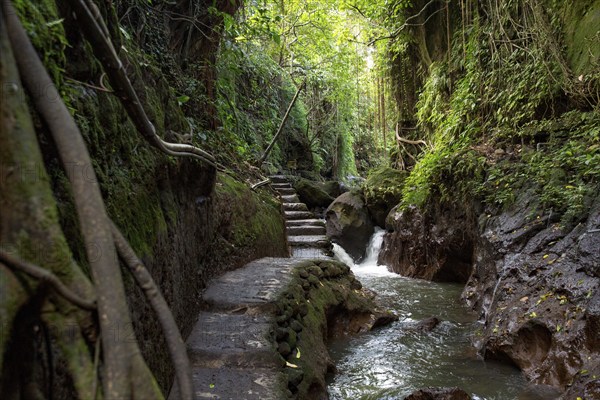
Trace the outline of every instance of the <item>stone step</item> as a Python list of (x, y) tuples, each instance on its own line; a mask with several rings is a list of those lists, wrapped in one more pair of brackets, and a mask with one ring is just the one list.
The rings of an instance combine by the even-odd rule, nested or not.
[(274, 183), (289, 183), (289, 179), (284, 175), (273, 175), (268, 178)]
[(293, 235), (288, 237), (288, 242), (291, 246), (302, 247), (310, 247), (327, 249), (331, 248), (332, 244), (326, 235)]
[(305, 219), (291, 220), (286, 221), (286, 227), (303, 226), (320, 226), (325, 227), (325, 221), (319, 219), (313, 218), (309, 219)]
[[(193, 367), (192, 372), (192, 381), (194, 392), (194, 400), (210, 399), (229, 400), (280, 400), (285, 394), (277, 391), (287, 379), (281, 371), (275, 368), (267, 368), (251, 369), (224, 367), (205, 368)], [(181, 398), (176, 382), (167, 400), (177, 400)]]
[(283, 209), (286, 211), (308, 211), (306, 204), (298, 202), (293, 202), (295, 203), (283, 203)]
[(290, 273), (296, 262), (289, 258), (264, 258), (252, 262), (240, 269), (228, 272), (210, 283), (203, 295), (203, 300), (207, 305), (219, 310), (229, 310), (247, 308), (260, 308), (275, 301), (280, 292), (292, 278)]
[(297, 195), (282, 195), (281, 198), (284, 203), (296, 203), (300, 202), (300, 201)]
[(326, 235), (326, 227), (319, 225), (301, 225), (299, 226), (295, 226), (287, 227), (286, 229), (288, 236), (301, 235)]
[(279, 194), (284, 195), (295, 195), (296, 193), (296, 192), (293, 188), (289, 187), (291, 188), (275, 188), (275, 189)]
[(272, 327), (272, 321), (265, 315), (233, 314), (209, 312), (201, 312), (195, 325), (186, 342), (187, 350), (192, 365), (197, 367), (210, 368), (216, 367), (253, 368), (270, 367), (277, 364), (279, 358), (276, 353), (272, 351), (272, 343), (269, 338)]
[(292, 253), (292, 257), (297, 258), (317, 259), (321, 259), (325, 258), (327, 259), (331, 259), (333, 254), (328, 251), (328, 250), (321, 248), (292, 246), (291, 253)]
[(275, 188), (273, 189), (288, 188), (292, 188), (291, 184), (287, 182), (283, 183), (271, 183), (271, 187)]
[(284, 216), (286, 220), (292, 220), (309, 219), (315, 215), (311, 212), (307, 211), (284, 211)]

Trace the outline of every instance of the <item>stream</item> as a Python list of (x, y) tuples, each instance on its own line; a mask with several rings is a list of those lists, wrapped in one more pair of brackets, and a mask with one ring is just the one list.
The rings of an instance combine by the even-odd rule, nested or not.
[[(482, 360), (471, 345), (469, 338), (478, 330), (474, 314), (469, 311), (460, 299), (463, 286), (459, 284), (437, 283), (407, 278), (388, 272), (386, 266), (377, 266), (377, 259), (383, 238), (384, 230), (377, 230), (369, 244), (366, 259), (357, 266), (341, 247), (334, 245), (336, 257), (351, 266), (355, 274), (365, 287), (376, 292), (381, 302), (401, 318), (397, 322), (356, 337), (334, 341), (329, 344), (330, 353), (337, 367), (337, 373), (328, 381), (328, 392), (331, 399), (342, 400), (403, 399), (416, 390), (426, 387), (459, 387), (471, 394), (475, 400), (499, 400), (528, 399), (523, 392), (527, 382), (520, 371), (510, 366)], [(430, 332), (419, 332), (410, 329), (411, 324), (433, 315), (443, 321)]]

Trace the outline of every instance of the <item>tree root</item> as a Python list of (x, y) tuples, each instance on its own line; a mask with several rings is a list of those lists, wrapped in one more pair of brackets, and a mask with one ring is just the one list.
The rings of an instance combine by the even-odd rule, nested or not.
[[(71, 115), (62, 101), (48, 101), (49, 98), (62, 99), (31, 43), (10, 1), (2, 3), (9, 38), (13, 49), (19, 49), (15, 56), (22, 78), (31, 95), (33, 102), (48, 126), (69, 179), (88, 258), (97, 292), (97, 303), (100, 328), (102, 332), (109, 332), (117, 329), (127, 332), (134, 332), (129, 312), (119, 265), (108, 218), (89, 154), (80, 132)], [(106, 399), (123, 399), (138, 398), (139, 387), (134, 388), (133, 382), (144, 382), (142, 389), (147, 390), (144, 400), (163, 399), (162, 395), (156, 386), (155, 380), (143, 361), (136, 341), (124, 340), (115, 340), (109, 335), (103, 333), (103, 392)], [(44, 94), (38, 88), (45, 88)], [(140, 376), (131, 375), (140, 372)], [(86, 174), (81, 173), (84, 167)]]
[(69, 0), (68, 2), (76, 14), (80, 26), (87, 39), (91, 44), (96, 56), (100, 61), (108, 76), (115, 93), (119, 98), (136, 128), (149, 143), (167, 155), (192, 157), (200, 160), (217, 169), (222, 169), (211, 154), (197, 147), (191, 145), (166, 142), (156, 133), (156, 129), (149, 119), (127, 75), (114, 47), (95, 17), (92, 10), (87, 6), (84, 0)]
[(161, 325), (175, 371), (177, 380), (179, 386), (181, 399), (193, 399), (193, 390), (190, 363), (184, 342), (171, 311), (167, 303), (149, 272), (115, 224), (111, 220), (111, 227), (112, 233), (119, 256), (124, 261), (139, 287), (142, 289), (146, 297), (150, 303)]
[(60, 279), (50, 271), (12, 256), (4, 251), (0, 249), (0, 262), (10, 269), (20, 271), (32, 277), (44, 282), (48, 283), (54, 288), (57, 293), (73, 304), (85, 310), (91, 311), (96, 310), (96, 305), (95, 301), (88, 301), (72, 291), (60, 281)]

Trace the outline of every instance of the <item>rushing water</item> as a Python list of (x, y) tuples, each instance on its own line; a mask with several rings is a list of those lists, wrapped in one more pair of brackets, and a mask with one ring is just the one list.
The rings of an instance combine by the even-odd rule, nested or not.
[[(329, 383), (328, 391), (331, 399), (357, 400), (401, 399), (418, 389), (431, 386), (440, 387), (459, 387), (472, 394), (474, 399), (485, 400), (502, 400), (525, 399), (521, 392), (525, 385), (525, 381), (520, 372), (512, 367), (480, 360), (470, 344), (469, 338), (476, 330), (475, 318), (460, 301), (461, 285), (436, 283), (406, 278), (389, 272), (385, 266), (376, 266), (384, 230), (377, 230), (369, 244), (367, 258), (359, 265), (353, 264), (351, 259), (340, 246), (334, 245), (334, 251), (339, 259), (350, 265), (365, 287), (375, 291), (382, 302), (399, 315), (400, 320), (390, 325), (350, 339), (336, 341), (330, 344), (330, 352), (336, 364), (337, 372)], [(442, 321), (432, 332), (420, 333), (410, 328), (415, 322), (431, 316), (437, 317)]]

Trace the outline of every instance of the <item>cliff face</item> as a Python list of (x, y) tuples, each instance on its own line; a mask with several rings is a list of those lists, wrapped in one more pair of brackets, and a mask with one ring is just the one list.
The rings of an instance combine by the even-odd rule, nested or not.
[(411, 171), (404, 184), (401, 203), (386, 218), (386, 235), (380, 260), (400, 274), (419, 278), (466, 283), (463, 299), (479, 312), (482, 326), (474, 341), (483, 356), (509, 362), (521, 368), (533, 383), (552, 385), (564, 391), (564, 398), (596, 398), (600, 396), (598, 352), (598, 301), (600, 245), (598, 211), (600, 144), (599, 86), (600, 34), (597, 21), (600, 15), (599, 1), (583, 1), (574, 6), (542, 1), (518, 1), (501, 8), (488, 1), (445, 5), (416, 1), (405, 16), (418, 15), (406, 28), (406, 46), (399, 46), (392, 71), (399, 111), (399, 134), (405, 139), (426, 141), (428, 148), (398, 144), (399, 163)]
[[(200, 293), (210, 278), (263, 256), (286, 256), (285, 228), (279, 205), (267, 188), (252, 192), (242, 176), (238, 180), (226, 174), (217, 173), (213, 167), (192, 160), (168, 157), (148, 145), (137, 132), (107, 81), (88, 43), (82, 38), (80, 28), (65, 2), (48, 0), (39, 2), (15, 1), (15, 7), (32, 41), (82, 132), (92, 158), (108, 213), (141, 257), (163, 292), (184, 335), (192, 328), (199, 308)], [(174, 23), (172, 17), (179, 7), (191, 7), (191, 2), (170, 3), (167, 8), (123, 1), (98, 4), (126, 70), (152, 123), (161, 137), (174, 142), (187, 141), (206, 148), (202, 127), (210, 125), (211, 113), (202, 108), (200, 98), (210, 97), (215, 73), (210, 73), (218, 46), (221, 19), (212, 15), (204, 23), (211, 36), (200, 40), (192, 35), (193, 47), (180, 38), (192, 28)], [(62, 229), (75, 259), (84, 271), (88, 269), (82, 240), (68, 182), (52, 140), (43, 121), (34, 112), (34, 123), (45, 163), (36, 167), (48, 171)], [(134, 319), (135, 333), (145, 358), (165, 393), (172, 382), (172, 370), (159, 324), (138, 287), (125, 275), (129, 306)], [(185, 114), (177, 92), (182, 82), (189, 82), (193, 76), (202, 88), (194, 102), (200, 106)], [(12, 355), (18, 358), (19, 340), (5, 349), (4, 370), (20, 374)], [(71, 392), (71, 384), (58, 370), (52, 391), (58, 395)], [(217, 6), (222, 13), (235, 13), (234, 2), (220, 2)], [(195, 71), (175, 61), (183, 57), (197, 63)], [(36, 248), (37, 257), (47, 257), (48, 248)], [(7, 371), (1, 378), (6, 382), (11, 379)], [(63, 326), (49, 327), (61, 331)], [(10, 334), (11, 330), (3, 329), (2, 333)], [(58, 366), (64, 361), (59, 357)]]
[(530, 193), (523, 193), (513, 207), (497, 215), (482, 213), (475, 219), (466, 217), (476, 209), (472, 204), (422, 209), (415, 208), (390, 214), (389, 223), (380, 260), (402, 275), (438, 281), (466, 282), (463, 299), (480, 313), (481, 328), (475, 334), (474, 343), (483, 357), (511, 363), (520, 368), (533, 383), (555, 386), (566, 392), (564, 398), (596, 398), (600, 393), (597, 378), (600, 374), (598, 358), (598, 288), (600, 284), (599, 258), (600, 238), (597, 233), (600, 208), (596, 198), (587, 218), (574, 227), (564, 228), (547, 214), (538, 214)]

